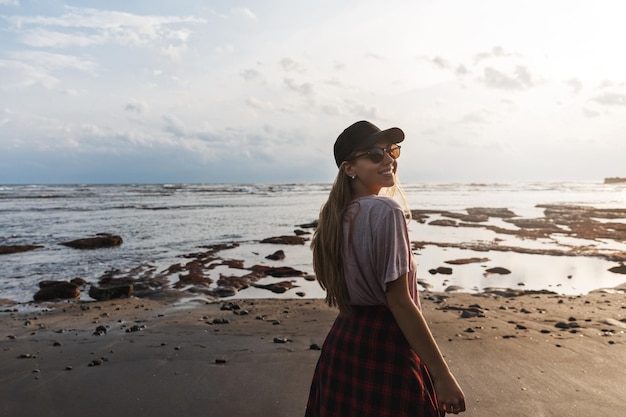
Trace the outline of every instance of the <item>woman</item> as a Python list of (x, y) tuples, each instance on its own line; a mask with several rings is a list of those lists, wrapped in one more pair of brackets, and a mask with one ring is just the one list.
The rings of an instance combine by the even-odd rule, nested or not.
[(326, 302), (340, 311), (325, 341), (314, 374), (306, 411), (306, 417), (361, 417), (442, 416), (445, 412), (456, 414), (465, 410), (464, 394), (449, 369), (420, 311), (416, 280), (416, 265), (411, 252), (404, 209), (392, 198), (380, 195), (383, 190), (392, 195), (397, 191), (406, 207), (406, 201), (396, 181), (397, 161), (404, 136), (402, 129), (392, 128), (382, 131), (370, 122), (360, 121), (346, 128), (337, 139), (334, 146), (334, 155), (339, 171), (328, 198), (321, 210), (319, 222), (312, 241), (314, 271), (320, 284), (326, 291)]

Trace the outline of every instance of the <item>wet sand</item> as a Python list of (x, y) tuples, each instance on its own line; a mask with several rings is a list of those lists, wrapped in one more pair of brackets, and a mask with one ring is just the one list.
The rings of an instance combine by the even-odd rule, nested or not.
[[(89, 415), (154, 416), (303, 416), (311, 375), (320, 352), (313, 345), (321, 346), (337, 313), (318, 300), (253, 299), (211, 303), (187, 303), (178, 306), (172, 302), (132, 298), (99, 302), (71, 302), (43, 304), (49, 311), (0, 312), (0, 415), (16, 417), (46, 414), (68, 417)], [(589, 416), (612, 415), (622, 409), (626, 391), (626, 300), (623, 289), (611, 292), (597, 292), (582, 296), (563, 296), (551, 294), (527, 294), (514, 296), (509, 292), (474, 295), (422, 292), (423, 311), (450, 366), (467, 395), (467, 416)]]

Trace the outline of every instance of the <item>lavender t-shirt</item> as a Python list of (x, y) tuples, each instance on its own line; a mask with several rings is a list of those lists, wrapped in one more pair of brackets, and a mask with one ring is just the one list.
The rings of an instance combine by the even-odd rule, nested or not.
[(404, 212), (398, 203), (391, 198), (378, 196), (367, 196), (354, 200), (346, 209), (343, 219), (343, 268), (351, 303), (353, 305), (365, 306), (372, 305), (387, 305), (385, 293), (387, 284), (408, 273), (409, 291), (414, 302), (419, 306), (419, 300), (416, 282), (416, 263), (412, 255)]

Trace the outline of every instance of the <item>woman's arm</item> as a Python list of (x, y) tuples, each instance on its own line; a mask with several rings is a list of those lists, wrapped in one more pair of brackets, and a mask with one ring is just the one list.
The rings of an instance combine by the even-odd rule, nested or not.
[(386, 298), (389, 307), (396, 321), (412, 349), (415, 351), (427, 368), (432, 377), (437, 397), (439, 409), (449, 413), (456, 414), (465, 410), (465, 399), (464, 394), (454, 377), (451, 373), (422, 314), (409, 295), (407, 273), (397, 279), (387, 284)]

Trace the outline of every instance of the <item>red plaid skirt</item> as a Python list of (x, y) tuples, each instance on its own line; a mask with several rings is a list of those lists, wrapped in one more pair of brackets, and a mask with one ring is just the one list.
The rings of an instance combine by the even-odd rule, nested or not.
[(429, 373), (417, 355), (410, 347), (390, 311), (385, 306), (369, 307), (354, 307), (350, 316), (338, 315), (324, 343), (313, 377), (305, 417), (439, 417), (445, 414), (438, 412), (436, 398)]

